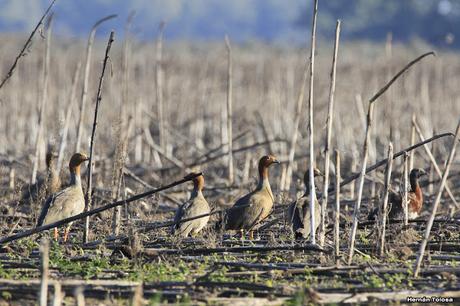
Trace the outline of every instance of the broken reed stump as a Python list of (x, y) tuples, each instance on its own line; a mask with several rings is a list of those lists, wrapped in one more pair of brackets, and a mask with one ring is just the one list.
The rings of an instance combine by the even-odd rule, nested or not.
[(54, 5), (56, 1), (57, 0), (53, 0), (47, 8), (45, 12), (42, 16), (37, 24), (26, 41), (21, 50), (15, 59), (11, 67), (4, 78), (0, 84), (0, 89), (4, 86), (9, 79), (10, 79), (14, 72), (20, 59), (25, 56), (27, 51), (31, 45), (32, 44), (32, 40), (35, 35), (40, 27), (43, 23), (44, 20), (51, 10), (51, 9)]
[(446, 184), (449, 173), (450, 167), (454, 158), (458, 140), (460, 135), (460, 121), (459, 119), (456, 129), (455, 135), (444, 172), (442, 178), (440, 186), (437, 194), (435, 198), (431, 213), (428, 221), (427, 222), (424, 238), (420, 244), (420, 248), (419, 251), (414, 268), (414, 277), (418, 277), (421, 267), (421, 263), (423, 259), (426, 246), (428, 242), (431, 230), (435, 217), (437, 209), (441, 199), (442, 194)]
[(329, 182), (330, 154), (330, 148), (332, 133), (333, 112), (334, 108), (334, 95), (335, 91), (337, 59), (339, 42), (340, 30), (341, 21), (337, 19), (335, 35), (335, 40), (332, 63), (331, 72), (331, 78), (329, 95), (328, 110), (327, 118), (326, 122), (327, 128), (327, 132), (325, 142), (325, 155), (324, 178), (324, 190), (321, 203), (322, 206), (321, 211), (320, 234), (320, 246), (324, 246), (325, 238), (326, 226), (327, 206)]
[[(314, 126), (313, 119), (314, 97), (313, 93), (314, 87), (314, 69), (315, 61), (316, 39), (317, 9), (318, 11), (318, 0), (314, 0), (313, 21), (312, 20), (311, 41), (310, 60), (309, 83), (309, 92), (308, 115), (309, 120), (308, 129), (307, 133), (309, 141), (309, 185), (308, 187), (310, 192), (309, 197), (310, 213), (315, 211), (316, 194), (314, 178), (315, 157), (314, 154)], [(315, 213), (310, 214), (311, 219), (310, 224), (310, 241), (312, 245), (316, 244), (316, 223), (319, 220), (315, 220)]]
[(387, 165), (385, 171), (385, 181), (383, 201), (381, 207), (379, 215), (382, 217), (378, 218), (381, 220), (380, 229), (378, 233), (380, 236), (378, 242), (378, 248), (379, 256), (383, 257), (385, 249), (385, 244), (386, 224), (388, 212), (388, 201), (391, 184), (391, 176), (393, 160), (392, 158), (393, 152), (393, 146), (390, 141), (388, 149), (388, 160)]
[[(95, 107), (94, 114), (94, 118), (92, 131), (91, 135), (89, 156), (88, 173), (87, 180), (86, 201), (86, 207), (85, 211), (89, 211), (91, 209), (92, 195), (91, 197), (92, 181), (93, 158), (95, 139), (95, 134), (97, 125), (98, 115), (99, 106), (102, 99), (102, 88), (106, 69), (109, 58), (110, 49), (114, 40), (114, 31), (111, 31), (107, 45), (104, 58), (101, 75), (99, 81)], [(83, 239), (84, 243), (87, 243), (89, 238), (89, 215), (85, 221), (85, 225)]]
[(75, 145), (75, 152), (80, 152), (81, 139), (82, 137), (84, 121), (84, 117), (86, 110), (86, 103), (88, 91), (90, 71), (91, 65), (92, 52), (92, 48), (94, 41), (97, 28), (104, 22), (117, 17), (117, 15), (109, 15), (99, 20), (92, 26), (88, 40), (86, 51), (86, 56), (85, 65), (83, 86), (81, 96), (79, 112), (79, 118), (77, 130), (77, 137)]
[(384, 86), (372, 97), (370, 99), (368, 104), (367, 123), (363, 148), (363, 158), (361, 166), (360, 177), (358, 192), (358, 197), (355, 203), (353, 217), (353, 222), (349, 241), (348, 260), (348, 264), (351, 264), (354, 252), (355, 237), (358, 225), (358, 220), (359, 212), (361, 204), (365, 175), (368, 172), (366, 168), (367, 164), (368, 154), (370, 138), (370, 130), (372, 125), (372, 121), (373, 113), (374, 103), (382, 94), (386, 92), (395, 81), (405, 72), (412, 66), (421, 60), (425, 57), (429, 55), (435, 55), (435, 52), (428, 52), (423, 54), (410, 62), (402, 69)]
[(228, 179), (229, 185), (232, 185), (234, 182), (233, 155), (232, 154), (233, 150), (232, 135), (232, 124), (233, 112), (232, 108), (233, 98), (233, 72), (232, 55), (232, 51), (229, 38), (226, 34), (225, 39), (225, 43), (227, 51), (227, 95), (226, 99), (227, 113), (227, 143), (228, 165)]
[(40, 248), (41, 263), (40, 267), (41, 281), (39, 298), (39, 305), (42, 306), (46, 306), (47, 304), (48, 291), (49, 257), (49, 240), (46, 238), (44, 238), (41, 243)]

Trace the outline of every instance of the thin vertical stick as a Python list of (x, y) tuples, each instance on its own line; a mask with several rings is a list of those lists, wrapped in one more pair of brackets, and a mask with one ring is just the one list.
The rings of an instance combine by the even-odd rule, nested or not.
[(335, 195), (335, 215), (334, 232), (335, 254), (337, 260), (338, 260), (340, 249), (340, 182), (341, 178), (340, 169), (340, 152), (337, 150), (335, 150), (336, 159), (336, 163), (335, 167), (336, 171), (335, 182), (336, 180)]
[(15, 70), (20, 59), (25, 56), (25, 55), (32, 43), (32, 40), (35, 34), (38, 30), (41, 25), (42, 25), (43, 21), (50, 11), (54, 4), (55, 4), (56, 0), (53, 0), (48, 7), (33, 30), (23, 46), (21, 50), (15, 59), (11, 67), (5, 76), (0, 84), (0, 89), (2, 88), (13, 74)]
[(228, 167), (228, 179), (230, 186), (234, 181), (233, 157), (232, 150), (233, 152), (232, 133), (232, 104), (233, 88), (232, 75), (233, 71), (232, 62), (232, 52), (231, 48), (230, 41), (227, 35), (225, 37), (225, 41), (227, 52), (227, 86), (227, 131)]
[(75, 102), (76, 98), (76, 94), (78, 82), (79, 77), (81, 69), (81, 62), (78, 62), (73, 79), (72, 83), (71, 94), (70, 92), (69, 102), (66, 114), (63, 130), (62, 129), (61, 141), (58, 155), (57, 170), (60, 171), (62, 167), (64, 152), (67, 145), (67, 138), (70, 122), (70, 117), (72, 112), (72, 108)]
[(45, 120), (44, 116), (47, 104), (48, 96), (48, 83), (49, 77), (50, 55), (51, 33), (52, 27), (52, 23), (53, 15), (51, 14), (48, 19), (47, 24), (45, 51), (43, 71), (43, 88), (42, 92), (40, 108), (38, 122), (38, 126), (36, 135), (35, 150), (33, 162), (32, 173), (30, 183), (35, 185), (37, 175), (39, 159), (39, 151), (40, 145), (42, 141), (43, 135), (43, 127), (45, 123), (44, 120)]
[(407, 226), (408, 224), (408, 154), (409, 153), (405, 152), (403, 160), (403, 167), (404, 165), (403, 174), (403, 181), (404, 201), (403, 208), (404, 212), (404, 225)]
[[(310, 194), (309, 198), (310, 202), (310, 213), (315, 211), (315, 202), (316, 196), (315, 192), (314, 173), (315, 158), (314, 153), (314, 132), (313, 128), (314, 126), (313, 122), (314, 94), (313, 96), (314, 74), (315, 53), (316, 45), (316, 24), (317, 18), (318, 0), (314, 0), (313, 23), (312, 27), (311, 42), (310, 65), (310, 69), (309, 98), (309, 102), (308, 106), (309, 116), (309, 127), (308, 131), (309, 141), (309, 188)], [(312, 244), (316, 244), (316, 237), (315, 232), (316, 226), (315, 213), (310, 214), (311, 217), (310, 240)]]
[[(414, 122), (416, 117), (414, 113), (412, 115), (411, 129), (410, 140), (410, 146), (413, 146), (415, 143), (415, 133), (416, 133), (414, 124), (412, 123)], [(414, 156), (415, 152), (414, 150), (409, 153), (409, 168), (410, 170), (413, 169), (414, 165)]]
[(336, 76), (336, 70), (338, 49), (340, 32), (340, 27), (341, 23), (340, 20), (337, 20), (336, 27), (334, 48), (332, 64), (331, 71), (331, 79), (329, 95), (328, 112), (326, 124), (327, 124), (327, 130), (325, 148), (325, 166), (324, 171), (325, 175), (324, 180), (324, 190), (322, 199), (321, 218), (320, 242), (320, 246), (324, 246), (326, 226), (327, 208), (328, 193), (329, 177), (330, 153), (330, 147), (332, 132), (333, 111), (334, 107), (334, 99)]
[[(424, 144), (423, 147), (436, 171), (436, 172), (441, 179), (442, 177), (442, 173), (432, 153), (427, 144)], [(422, 141), (426, 140), (418, 124), (415, 115), (412, 122), (421, 141)], [(446, 184), (445, 188), (449, 196), (453, 202), (457, 207), (460, 207), (460, 206), (456, 200), (450, 188), (446, 182)]]
[(358, 223), (359, 210), (361, 205), (364, 182), (365, 178), (369, 147), (370, 137), (370, 130), (372, 125), (373, 115), (374, 102), (405, 72), (412, 66), (428, 55), (434, 55), (434, 52), (427, 52), (418, 57), (410, 62), (402, 69), (383, 87), (369, 100), (367, 118), (367, 123), (365, 135), (365, 139), (363, 147), (363, 159), (361, 167), (357, 201), (355, 203), (353, 217), (353, 222), (349, 241), (348, 260), (347, 259), (348, 264), (351, 264), (354, 252), (354, 247), (356, 234)]
[(82, 286), (78, 286), (75, 290), (74, 294), (76, 301), (76, 305), (79, 306), (85, 306), (84, 288)]
[(393, 146), (390, 141), (388, 149), (388, 161), (386, 167), (385, 174), (385, 178), (384, 195), (380, 213), (381, 217), (381, 231), (379, 231), (380, 236), (378, 248), (380, 257), (384, 255), (385, 245), (385, 240), (386, 226), (388, 201), (391, 182), (390, 183), (392, 169), (393, 159)]
[(76, 144), (75, 148), (75, 152), (79, 152), (80, 150), (81, 141), (83, 128), (83, 122), (86, 108), (86, 104), (88, 89), (90, 72), (92, 52), (92, 45), (93, 45), (97, 28), (104, 22), (111, 19), (116, 17), (118, 15), (110, 15), (97, 21), (93, 26), (90, 33), (88, 40), (86, 52), (86, 58), (84, 74), (84, 79), (82, 91), (81, 95), (80, 108), (80, 115), (78, 123)]
[(450, 167), (454, 158), (458, 139), (459, 139), (460, 129), (460, 119), (456, 129), (455, 135), (450, 152), (444, 172), (442, 178), (440, 186), (433, 205), (430, 217), (427, 223), (424, 238), (420, 245), (419, 253), (416, 260), (414, 272), (414, 277), (418, 277), (418, 276), (426, 247), (437, 210), (445, 185), (446, 187), (447, 178), (449, 174)]
[[(114, 30), (110, 34), (110, 35), (105, 53), (101, 75), (99, 81), (95, 109), (94, 114), (94, 118), (91, 137), (90, 144), (89, 160), (88, 171), (87, 185), (86, 196), (86, 211), (89, 211), (91, 208), (91, 197), (92, 179), (93, 159), (94, 145), (95, 135), (97, 124), (97, 119), (99, 107), (100, 103), (102, 99), (102, 87), (106, 68), (109, 57), (109, 53), (114, 39)], [(89, 215), (85, 221), (85, 227), (83, 239), (86, 244), (88, 242), (89, 230)]]
[(160, 146), (163, 151), (167, 153), (166, 147), (167, 143), (166, 136), (166, 131), (164, 121), (163, 89), (164, 78), (163, 69), (163, 60), (162, 56), (163, 48), (163, 35), (165, 26), (165, 22), (161, 22), (159, 28), (159, 32), (157, 41), (156, 46), (156, 79), (155, 77), (156, 85), (156, 94), (157, 106), (159, 125), (159, 136)]
[(48, 285), (49, 263), (49, 242), (47, 239), (43, 239), (43, 240), (40, 246), (41, 265), (40, 268), (41, 277), (40, 296), (40, 306), (46, 306), (47, 304)]
[(296, 108), (294, 123), (294, 128), (291, 139), (287, 166), (284, 186), (283, 191), (286, 191), (290, 189), (291, 182), (292, 176), (292, 170), (295, 154), (296, 144), (298, 136), (298, 132), (301, 116), (302, 106), (304, 98), (305, 88), (307, 80), (308, 74), (308, 64), (306, 64), (305, 67), (301, 86), (297, 101)]
[[(117, 147), (116, 156), (117, 159), (114, 164), (114, 170), (112, 192), (112, 200), (118, 200), (120, 195), (123, 170), (127, 153), (126, 151), (129, 133), (129, 127), (132, 121), (131, 119), (127, 126), (126, 121), (126, 105), (128, 104), (129, 90), (129, 65), (130, 43), (129, 37), (132, 20), (134, 17), (134, 12), (131, 12), (127, 19), (125, 26), (125, 38), (123, 46), (122, 63), (123, 78), (122, 79), (122, 102), (120, 108), (120, 121), (119, 142)], [(115, 236), (119, 235), (121, 220), (121, 206), (119, 206), (114, 209), (113, 214), (112, 232)]]
[(53, 306), (61, 306), (62, 304), (62, 300), (63, 296), (62, 291), (62, 287), (60, 283), (61, 282), (56, 281), (55, 283), (54, 281), (54, 291)]

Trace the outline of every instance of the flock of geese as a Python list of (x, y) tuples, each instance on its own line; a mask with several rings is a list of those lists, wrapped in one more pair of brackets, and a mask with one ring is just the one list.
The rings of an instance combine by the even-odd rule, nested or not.
[[(85, 201), (81, 183), (80, 171), (81, 165), (90, 159), (83, 153), (74, 153), (69, 162), (70, 180), (70, 186), (60, 190), (60, 184), (59, 176), (53, 166), (56, 155), (48, 153), (46, 159), (48, 168), (46, 193), (47, 198), (43, 205), (38, 219), (37, 226), (46, 225), (82, 213), (85, 207)], [(270, 215), (274, 204), (274, 196), (269, 183), (269, 169), (271, 165), (280, 163), (273, 155), (267, 155), (260, 158), (258, 165), (259, 180), (255, 189), (237, 200), (231, 209), (227, 210), (224, 220), (225, 230), (240, 230), (243, 238), (244, 231), (249, 231), (249, 238), (253, 240), (253, 230)], [(190, 199), (179, 207), (176, 212), (172, 229), (172, 233), (181, 237), (196, 236), (208, 223), (211, 210), (210, 206), (203, 194), (204, 182), (204, 176), (191, 173), (185, 178), (194, 176), (193, 181), (194, 186)], [(311, 218), (309, 188), (309, 170), (304, 174), (305, 194), (290, 204), (287, 210), (287, 218), (297, 239), (308, 238), (311, 233), (310, 222)], [(417, 218), (423, 205), (423, 195), (418, 180), (425, 172), (421, 169), (413, 169), (410, 173), (410, 190), (408, 194), (408, 210), (410, 219)], [(394, 192), (390, 196), (390, 201), (389, 217), (394, 219), (402, 218), (403, 202), (402, 196)], [(315, 220), (320, 220), (321, 208), (315, 196), (314, 211)], [(69, 222), (64, 231), (63, 241), (67, 241), (71, 224)], [(314, 172), (315, 177), (324, 175), (315, 167)], [(59, 234), (58, 229), (54, 227), (54, 238), (58, 240)], [(376, 210), (368, 216), (373, 219), (377, 211)], [(203, 216), (186, 222), (181, 220), (190, 219), (199, 216)], [(315, 233), (319, 223), (315, 222)]]

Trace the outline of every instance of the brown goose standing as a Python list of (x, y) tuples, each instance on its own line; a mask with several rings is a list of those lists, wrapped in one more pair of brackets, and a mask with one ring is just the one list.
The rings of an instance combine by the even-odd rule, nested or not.
[[(85, 207), (85, 202), (81, 184), (80, 170), (81, 164), (89, 159), (85, 154), (79, 153), (75, 153), (72, 157), (69, 163), (70, 176), (71, 176), (70, 186), (60, 191), (53, 194), (48, 198), (43, 207), (37, 222), (37, 226), (45, 225), (82, 213)], [(70, 222), (65, 229), (64, 234), (64, 241), (67, 240), (71, 224)], [(58, 237), (58, 231), (55, 227), (54, 234), (56, 240)]]
[[(174, 220), (175, 224), (172, 229), (172, 232), (181, 236), (182, 237), (187, 237), (190, 233), (193, 237), (200, 232), (206, 225), (210, 217), (208, 216), (192, 220), (177, 224), (180, 220), (195, 217), (201, 215), (210, 213), (210, 207), (208, 203), (204, 197), (202, 192), (204, 185), (204, 179), (203, 175), (199, 175), (193, 179), (194, 187), (190, 199), (188, 201), (178, 208)], [(192, 172), (189, 176), (194, 174)], [(187, 178), (188, 176), (184, 177)]]
[(251, 240), (253, 237), (252, 229), (269, 215), (273, 206), (274, 198), (271, 189), (268, 177), (268, 169), (271, 164), (279, 164), (279, 162), (274, 156), (268, 155), (262, 157), (259, 161), (258, 169), (259, 173), (259, 181), (255, 190), (237, 200), (233, 207), (228, 212), (226, 218), (226, 223), (225, 228), (228, 230), (249, 230)]
[(39, 179), (36, 184), (26, 189), (22, 196), (22, 202), (32, 204), (47, 198), (52, 194), (58, 191), (61, 186), (61, 182), (59, 174), (56, 168), (56, 163), (57, 155), (52, 149), (48, 149), (46, 156), (46, 164), (47, 170), (46, 177)]
[[(306, 238), (310, 235), (311, 229), (310, 197), (309, 182), (309, 170), (307, 170), (304, 175), (305, 192), (303, 196), (292, 203), (289, 206), (287, 213), (288, 220), (291, 224), (296, 239)], [(321, 207), (318, 202), (315, 194), (314, 198), (315, 200), (314, 206), (315, 222), (315, 234), (318, 227), (321, 216)], [(324, 175), (316, 168), (314, 170), (314, 175), (315, 177)]]

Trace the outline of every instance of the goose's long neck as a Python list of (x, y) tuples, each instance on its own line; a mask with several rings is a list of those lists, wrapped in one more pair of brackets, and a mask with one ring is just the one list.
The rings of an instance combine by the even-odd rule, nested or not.
[(193, 190), (191, 194), (191, 199), (195, 198), (199, 196), (203, 197), (202, 191), (204, 187), (204, 179), (203, 179), (200, 177), (199, 177), (192, 182), (194, 182), (194, 186)]
[(263, 166), (259, 166), (259, 180), (257, 188), (257, 190), (266, 190), (269, 194), (272, 199), (273, 201), (274, 199), (273, 194), (271, 189), (268, 177), (268, 167)]
[(81, 185), (80, 166), (77, 166), (73, 168), (70, 168), (70, 184), (74, 186), (81, 186)]

